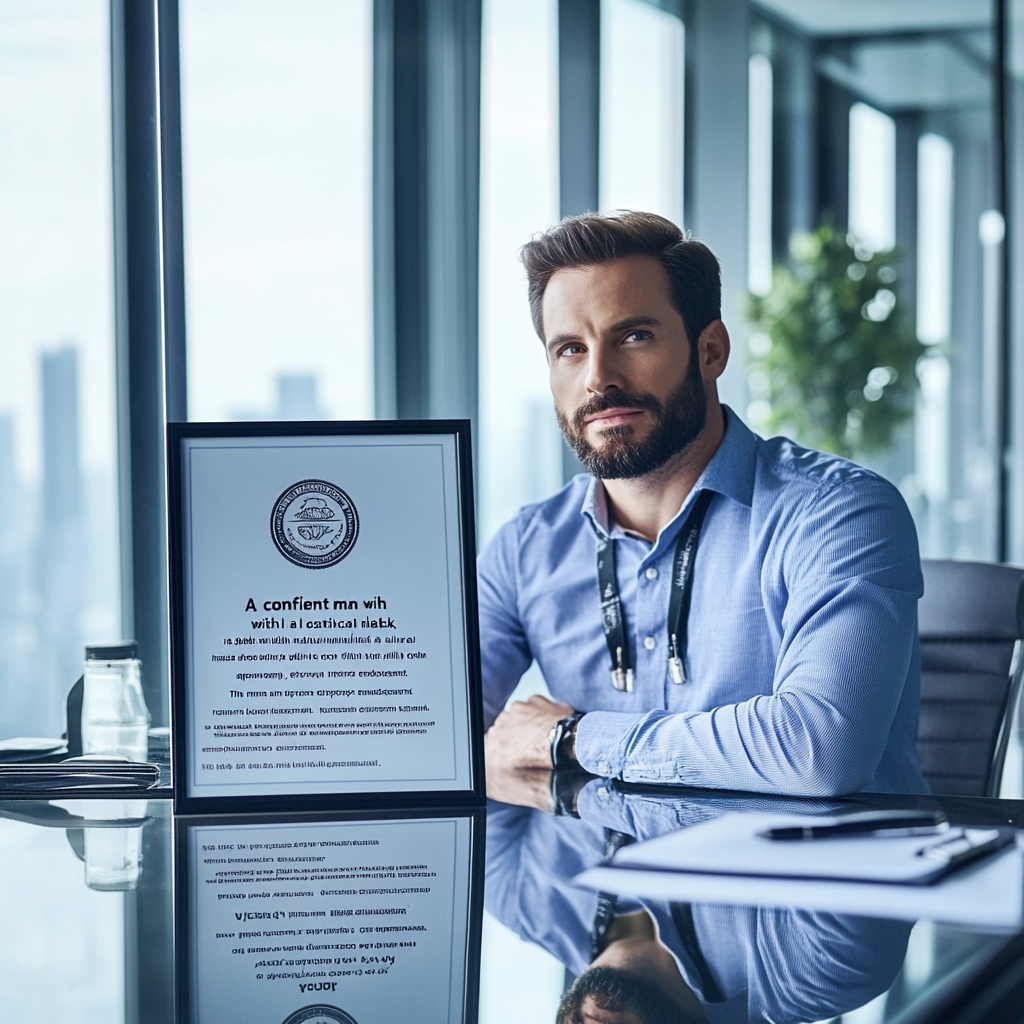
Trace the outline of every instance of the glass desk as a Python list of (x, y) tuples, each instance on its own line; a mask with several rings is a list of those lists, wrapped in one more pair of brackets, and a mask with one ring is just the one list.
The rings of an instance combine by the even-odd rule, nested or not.
[[(355, 835), (381, 836), (382, 819), (367, 833), (337, 816), (174, 821), (166, 788), (145, 799), (5, 799), (0, 806), (0, 1020), (107, 1024), (193, 1020), (261, 1024), (462, 1019), (457, 989), (467, 994), (466, 1019), (491, 1023), (555, 1020), (561, 994), (590, 963), (602, 897), (571, 882), (578, 873), (602, 861), (610, 844), (688, 826), (734, 809), (826, 813), (884, 807), (941, 808), (953, 824), (1024, 826), (1024, 802), (946, 798), (861, 797), (827, 801), (774, 800), (741, 794), (631, 787), (580, 778), (560, 795), (562, 815), (525, 805), (543, 802), (548, 775), (541, 773), (523, 788), (523, 805), (491, 803), (486, 814), (487, 857), (463, 810), (410, 821), (406, 855), (399, 848), (355, 851)], [(630, 922), (656, 922), (660, 941), (626, 965), (642, 981), (662, 980), (686, 1008), (678, 1020), (812, 1022), (1024, 1021), (1024, 938), (1012, 930), (860, 917), (804, 908), (667, 903), (621, 896), (608, 911), (606, 895), (604, 940), (608, 949)], [(393, 875), (386, 900), (358, 896), (355, 869)], [(281, 885), (261, 903), (250, 862), (258, 859)], [(307, 981), (268, 977), (288, 957), (305, 957)], [(329, 917), (311, 921), (302, 886), (310, 896), (331, 892)], [(225, 926), (242, 908), (267, 910), (256, 923)], [(440, 989), (456, 995), (444, 1011), (429, 987), (449, 968)], [(294, 1009), (342, 1007), (349, 1015), (295, 1015)], [(380, 1009), (397, 992), (410, 1009), (404, 1013)], [(238, 846), (241, 837), (247, 857), (213, 849)], [(435, 830), (438, 819), (456, 822), (443, 836)], [(644, 1018), (607, 1016), (617, 1024)], [(287, 988), (289, 1009), (275, 996)], [(655, 1020), (670, 1020), (654, 1005)]]

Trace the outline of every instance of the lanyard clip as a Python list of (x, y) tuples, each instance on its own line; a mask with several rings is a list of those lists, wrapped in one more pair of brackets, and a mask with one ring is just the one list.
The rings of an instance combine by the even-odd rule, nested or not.
[(616, 651), (617, 665), (611, 671), (613, 685), (616, 690), (622, 692), (633, 692), (633, 670), (630, 668), (624, 668), (622, 662), (622, 648), (617, 646)]
[(669, 666), (670, 676), (673, 684), (680, 685), (686, 682), (685, 668), (682, 660), (679, 654), (677, 637), (673, 633), (670, 638), (670, 645)]

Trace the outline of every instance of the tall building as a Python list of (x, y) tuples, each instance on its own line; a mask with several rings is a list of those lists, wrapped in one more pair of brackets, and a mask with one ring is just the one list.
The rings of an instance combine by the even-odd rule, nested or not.
[(42, 517), (47, 526), (56, 526), (81, 518), (82, 485), (81, 480), (79, 428), (78, 352), (70, 346), (42, 355), (43, 463), (44, 479)]
[(72, 346), (41, 355), (43, 471), (40, 501), (34, 524), (38, 532), (38, 562), (43, 609), (38, 631), (41, 643), (38, 657), (40, 700), (32, 703), (40, 709), (38, 728), (53, 736), (63, 730), (65, 694), (80, 674), (83, 657), (81, 630), (82, 585), (84, 534), (80, 448), (78, 353)]
[(15, 422), (13, 416), (6, 414), (0, 416), (0, 539), (13, 527), (16, 514), (17, 500), (17, 477), (15, 461)]
[(236, 420), (288, 420), (292, 421), (309, 420), (320, 420), (328, 418), (325, 410), (320, 406), (317, 393), (319, 382), (316, 374), (278, 374), (275, 379), (277, 398), (277, 406), (265, 411), (242, 410), (234, 414)]
[(0, 414), (0, 729), (5, 736), (16, 732), (19, 670), (20, 624), (26, 580), (25, 546), (19, 533), (21, 505), (21, 496), (15, 461), (15, 422), (13, 416)]
[(318, 381), (316, 375), (295, 375), (279, 374), (276, 380), (278, 395), (278, 407), (275, 414), (275, 419), (288, 420), (316, 420), (325, 418), (325, 414), (319, 405), (317, 395)]

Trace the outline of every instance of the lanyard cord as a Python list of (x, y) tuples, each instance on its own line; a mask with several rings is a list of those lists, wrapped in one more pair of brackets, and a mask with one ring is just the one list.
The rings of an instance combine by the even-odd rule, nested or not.
[[(688, 618), (693, 584), (693, 566), (703, 522), (714, 492), (705, 489), (700, 494), (690, 515), (680, 532), (675, 551), (668, 618), (668, 655), (670, 675), (674, 684), (682, 684), (686, 680), (684, 662), (687, 645)], [(615, 540), (604, 536), (597, 545), (597, 565), (603, 627), (611, 661), (612, 684), (618, 691), (633, 692), (633, 678), (625, 622), (617, 581), (615, 558)]]

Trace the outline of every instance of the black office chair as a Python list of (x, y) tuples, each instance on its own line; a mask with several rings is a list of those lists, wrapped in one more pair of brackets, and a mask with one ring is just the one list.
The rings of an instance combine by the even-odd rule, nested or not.
[(1024, 637), (1024, 570), (998, 564), (934, 560), (923, 560), (924, 594), (918, 606), (922, 656), (921, 711), (917, 745), (924, 775), (935, 794), (967, 796), (997, 796), (1012, 725), (1011, 714), (1016, 705), (1024, 672), (1020, 638)]

